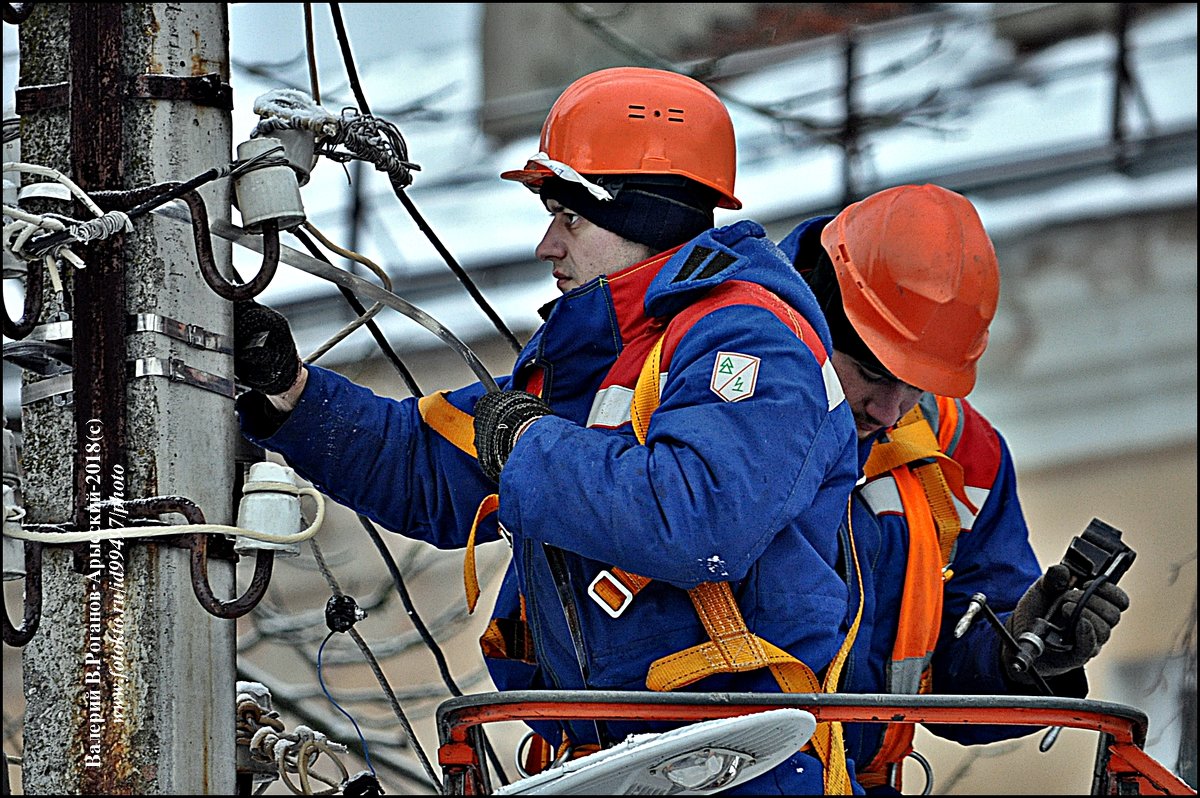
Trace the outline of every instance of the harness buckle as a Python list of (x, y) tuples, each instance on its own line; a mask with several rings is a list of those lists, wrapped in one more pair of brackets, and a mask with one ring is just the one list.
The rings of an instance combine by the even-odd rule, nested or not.
[[(607, 569), (601, 569), (586, 589), (588, 594), (611, 618), (619, 618), (630, 605), (634, 597), (631, 591)], [(601, 583), (607, 588), (621, 595), (621, 603), (615, 609), (610, 602), (596, 590)]]

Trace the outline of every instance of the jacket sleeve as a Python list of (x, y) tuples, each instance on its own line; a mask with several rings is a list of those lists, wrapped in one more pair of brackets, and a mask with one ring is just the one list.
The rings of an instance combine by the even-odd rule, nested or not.
[[(445, 548), (463, 547), (481, 500), (497, 488), (481, 472), (474, 458), (455, 447), (423, 422), (415, 399), (396, 400), (381, 397), (335, 373), (316, 366), (308, 366), (308, 383), (294, 411), (281, 423), (266, 416), (248, 393), (237, 401), (242, 432), (251, 440), (282, 455), (290, 466), (323, 493), (393, 531)], [(469, 410), (484, 389), (477, 384), (449, 393), (447, 399), (459, 409)], [(497, 538), (494, 514), (490, 523), (481, 525), (476, 535), (479, 543)]]
[[(687, 331), (676, 348), (661, 387), (661, 403), (650, 419), (646, 445), (639, 445), (627, 426), (620, 433), (585, 428), (554, 416), (537, 420), (519, 439), (501, 477), (501, 522), (546, 543), (687, 589), (703, 581), (741, 579), (779, 532), (803, 514), (807, 523), (827, 533), (798, 540), (806, 558), (814, 552), (828, 562), (835, 560), (836, 528), (854, 478), (852, 427), (844, 401), (831, 413), (821, 369), (812, 352), (770, 312), (756, 306), (737, 305), (710, 312)], [(742, 354), (741, 366), (758, 357), (757, 371), (743, 373), (752, 395), (728, 402), (712, 388), (720, 354)], [(839, 462), (847, 464), (841, 492), (820, 490)]]

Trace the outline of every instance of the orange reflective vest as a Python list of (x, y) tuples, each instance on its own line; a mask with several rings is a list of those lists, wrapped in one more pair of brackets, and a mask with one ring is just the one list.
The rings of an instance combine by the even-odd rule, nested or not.
[[(886, 473), (894, 479), (909, 531), (907, 564), (895, 642), (887, 673), (887, 689), (894, 694), (931, 693), (931, 661), (941, 625), (943, 586), (953, 575), (951, 567), (961, 524), (954, 502), (956, 497), (973, 512), (978, 512), (965, 493), (962, 467), (947, 455), (960, 424), (960, 406), (956, 400), (938, 396), (936, 400), (938, 429), (936, 435), (919, 403), (874, 446), (863, 470), (867, 481)], [(890, 723), (876, 756), (858, 771), (860, 782), (867, 787), (885, 784), (893, 771), (898, 779), (898, 766), (912, 750), (914, 724)]]

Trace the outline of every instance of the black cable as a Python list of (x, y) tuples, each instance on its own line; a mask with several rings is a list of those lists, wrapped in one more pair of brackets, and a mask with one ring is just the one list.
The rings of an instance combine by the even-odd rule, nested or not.
[(449, 670), (448, 664), (439, 646), (420, 617), (408, 592), (399, 568), (378, 531), (370, 519), (359, 513), (358, 518), (385, 562), (406, 612), (412, 620), (416, 630), (433, 654), (443, 681), (453, 696), (457, 697), (462, 695)]
[[(371, 333), (376, 342), (385, 356), (393, 365), (401, 376), (412, 395), (418, 397), (424, 396), (412, 374), (401, 360), (373, 320), (369, 320), (365, 325)], [(306, 234), (297, 227), (292, 232), (310, 252), (312, 256), (329, 264), (334, 265)], [(359, 317), (366, 312), (365, 308), (350, 289), (338, 285), (339, 290)]]
[(1065, 631), (1074, 637), (1086, 603), (1099, 587), (1108, 582), (1109, 573), (1103, 573), (1091, 582), (1083, 592), (1077, 602), (1072, 614), (1065, 627)]
[(486, 300), (461, 265), (456, 261), (421, 215), (406, 192), (394, 187), (394, 193), (408, 211), (418, 226), (434, 246), (474, 300), (515, 352), (520, 353), (523, 347), (516, 337)]
[(320, 97), (318, 75), (315, 53), (312, 7), (310, 2), (303, 3), (305, 27), (306, 50), (313, 101), (319, 105), (321, 101)]
[[(385, 562), (406, 611), (418, 633), (433, 654), (444, 683), (453, 696), (457, 697), (463, 694), (450, 673), (448, 664), (440, 647), (420, 617), (408, 591), (399, 568), (377, 529), (370, 519), (360, 514), (358, 518)], [(487, 754), (503, 785), (509, 783), (505, 772), (487, 737), (481, 731)]]
[[(406, 611), (423, 641), (433, 654), (444, 682), (454, 696), (462, 696), (461, 692), (451, 676), (443, 653), (417, 612), (404, 583), (398, 567), (375, 527), (365, 516), (359, 515), (359, 519), (384, 559)], [(369, 321), (367, 325), (384, 353), (394, 363), (413, 395), (419, 397), (423, 395), (410, 373), (373, 322)], [(484, 744), (489, 758), (502, 784), (509, 783), (506, 774), (490, 743), (484, 734)], [(296, 229), (293, 233), (315, 257), (329, 264), (328, 259), (302, 230)], [(343, 295), (360, 316), (366, 310), (349, 289), (338, 286)]]
[[(478, 291), (466, 273), (450, 254), (401, 188), (393, 186), (394, 192), (416, 222), (472, 296), (517, 352), (521, 352), (521, 345)], [(405, 587), (399, 570), (373, 524), (363, 516), (359, 515), (360, 520), (388, 565), (402, 600), (419, 633), (433, 654), (448, 688), (456, 696), (462, 695), (450, 676), (443, 654), (417, 614)], [(363, 114), (370, 114), (369, 106), (361, 86), (338, 3), (330, 3), (331, 13), (351, 88)], [(503, 784), (508, 784), (507, 777), (485, 734), (484, 743), (490, 760)], [(420, 396), (419, 391), (414, 390), (414, 395)]]
[[(158, 193), (125, 213), (131, 220), (137, 218), (166, 203), (183, 195), (199, 186), (228, 174), (224, 167), (215, 167), (182, 183), (169, 182), (148, 188), (166, 187), (162, 194)], [(74, 238), (70, 231), (59, 231), (54, 233), (31, 239), (28, 247), (31, 254), (39, 256), (44, 254), (56, 245)], [(121, 192), (109, 192), (115, 195)]]
[(362, 113), (369, 114), (370, 112), (355, 66), (348, 37), (338, 3), (330, 3), (331, 13), (344, 63), (347, 71), (349, 83)]
[[(393, 191), (419, 227), (494, 326), (517, 353), (524, 348), (486, 300), (462, 267), (457, 262), (419, 212), (412, 201), (401, 188), (393, 184)], [(370, 115), (369, 107), (358, 76), (345, 27), (338, 3), (331, 3), (330, 7), (349, 82), (361, 112), (366, 115)]]

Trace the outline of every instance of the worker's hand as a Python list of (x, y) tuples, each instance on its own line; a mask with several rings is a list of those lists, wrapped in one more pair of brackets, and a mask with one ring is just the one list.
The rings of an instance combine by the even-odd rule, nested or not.
[(475, 403), (474, 414), (475, 445), (480, 466), (486, 476), (499, 483), (501, 471), (519, 437), (530, 423), (541, 417), (552, 413), (550, 407), (538, 397), (523, 391), (510, 390), (486, 393)]
[[(1074, 645), (1071, 650), (1062, 652), (1047, 649), (1032, 665), (1044, 677), (1055, 676), (1080, 667), (1097, 655), (1130, 603), (1128, 595), (1119, 586), (1104, 582), (1088, 598), (1074, 632)], [(1070, 574), (1066, 566), (1058, 564), (1048, 569), (1028, 590), (1018, 603), (1006, 625), (1013, 637), (1018, 639), (1023, 632), (1031, 631), (1037, 618), (1045, 618), (1055, 601), (1062, 595), (1063, 601), (1060, 615), (1051, 620), (1057, 624), (1071, 617), (1090, 582), (1082, 588), (1067, 589)], [(1011, 679), (1030, 684), (1034, 678), (1027, 673), (1019, 673), (1011, 668), (1012, 652), (1006, 651), (1002, 654)]]
[(245, 385), (268, 395), (284, 394), (295, 384), (300, 373), (301, 363), (287, 320), (276, 311), (250, 300), (234, 302), (235, 375)]

